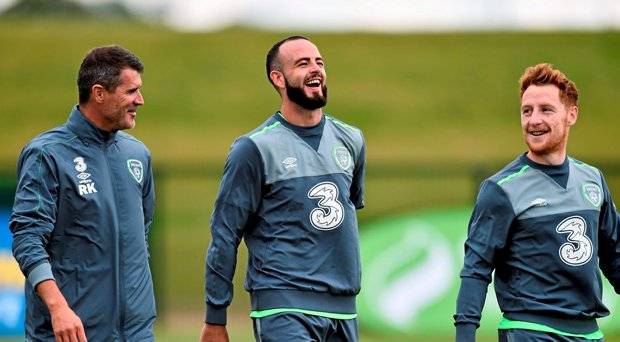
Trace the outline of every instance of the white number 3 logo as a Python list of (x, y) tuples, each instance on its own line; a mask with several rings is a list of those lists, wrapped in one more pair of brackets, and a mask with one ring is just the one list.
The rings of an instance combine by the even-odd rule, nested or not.
[(567, 237), (568, 242), (561, 245), (559, 251), (560, 258), (567, 264), (571, 266), (578, 266), (586, 264), (591, 259), (593, 251), (592, 241), (586, 236), (587, 223), (581, 216), (573, 216), (565, 219), (555, 228), (558, 233), (570, 233)]
[(316, 185), (310, 189), (307, 195), (310, 199), (320, 199), (318, 203), (318, 208), (313, 209), (310, 214), (310, 221), (314, 227), (320, 230), (331, 230), (336, 228), (343, 222), (344, 216), (344, 210), (342, 205), (338, 200), (339, 189), (333, 182), (323, 182)]

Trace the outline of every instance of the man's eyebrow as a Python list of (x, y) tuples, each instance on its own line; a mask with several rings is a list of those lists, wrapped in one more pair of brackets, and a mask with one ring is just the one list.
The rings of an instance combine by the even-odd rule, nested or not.
[(308, 57), (304, 57), (300, 58), (296, 60), (295, 60), (294, 64), (296, 64), (302, 61), (310, 61), (310, 58)]

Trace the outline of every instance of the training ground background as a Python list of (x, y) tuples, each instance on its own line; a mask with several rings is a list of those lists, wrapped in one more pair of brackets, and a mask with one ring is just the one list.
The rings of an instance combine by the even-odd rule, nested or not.
[[(541, 62), (552, 62), (576, 82), (580, 90), (580, 117), (572, 131), (568, 150), (574, 157), (598, 165), (609, 165), (606, 171), (613, 194), (620, 195), (620, 175), (614, 166), (619, 157), (617, 100), (620, 93), (620, 36), (617, 32), (523, 33), (510, 32), (476, 33), (398, 34), (308, 34), (325, 56), (329, 82), (329, 104), (325, 111), (364, 130), (368, 149), (367, 207), (359, 212), (360, 230), (387, 217), (424, 209), (471, 206), (480, 178), (525, 151), (520, 132), (517, 81), (526, 66)], [(147, 104), (139, 110), (136, 128), (130, 132), (151, 148), (157, 176), (158, 219), (153, 231), (153, 270), (156, 278), (159, 312), (157, 335), (159, 341), (196, 341), (202, 324), (204, 256), (210, 238), (209, 220), (226, 154), (234, 138), (254, 128), (278, 108), (279, 98), (265, 77), (264, 54), (275, 41), (295, 32), (271, 33), (238, 28), (212, 33), (179, 33), (163, 27), (119, 20), (96, 22), (65, 19), (0, 19), (0, 26), (0, 169), (13, 178), (15, 161), (23, 145), (35, 135), (65, 121), (77, 97), (75, 79), (80, 60), (91, 47), (107, 44), (120, 44), (135, 52), (145, 64), (143, 95)], [(242, 288), (246, 252), (242, 246), (235, 281), (235, 301), (231, 308), (229, 331), (233, 341), (252, 340), (247, 295)], [(451, 335), (428, 337), (379, 336), (362, 328), (363, 341), (451, 341)], [(620, 340), (607, 335), (608, 342)]]

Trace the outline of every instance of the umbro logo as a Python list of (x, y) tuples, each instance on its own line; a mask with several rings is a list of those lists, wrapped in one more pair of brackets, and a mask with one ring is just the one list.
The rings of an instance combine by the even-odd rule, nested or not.
[(289, 169), (297, 167), (297, 158), (293, 157), (287, 157), (282, 161), (282, 165), (283, 163), (285, 169)]
[(84, 196), (98, 192), (93, 181), (94, 180), (89, 179), (92, 174), (85, 172), (87, 170), (87, 166), (83, 157), (79, 156), (74, 158), (73, 162), (75, 163), (74, 169), (79, 173), (75, 176), (79, 179), (78, 184), (78, 192), (80, 196)]
[(543, 207), (549, 205), (549, 204), (546, 199), (540, 197), (535, 199), (530, 203), (531, 206), (538, 207)]

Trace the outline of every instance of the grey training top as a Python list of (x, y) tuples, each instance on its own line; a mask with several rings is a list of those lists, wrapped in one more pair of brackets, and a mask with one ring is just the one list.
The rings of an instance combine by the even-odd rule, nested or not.
[(465, 247), (465, 256), (455, 318), (458, 341), (473, 341), (475, 330), (478, 325), (487, 289), (493, 270), (495, 290), (500, 308), (507, 319), (541, 324), (566, 333), (587, 334), (598, 330), (596, 318), (606, 316), (609, 312), (602, 301), (600, 268), (615, 288), (620, 293), (620, 221), (604, 178), (598, 169), (568, 157), (562, 166), (547, 166), (534, 163), (523, 154), (496, 174), (483, 182), (470, 222)]
[(253, 311), (283, 308), (303, 309), (326, 313), (355, 313), (355, 295), (359, 292), (361, 273), (357, 224), (355, 209), (363, 207), (364, 141), (360, 130), (327, 116), (316, 127), (304, 128), (292, 126), (277, 112), (254, 131), (237, 139), (230, 150), (212, 218), (212, 241), (209, 247), (206, 265), (206, 296), (207, 308), (206, 323), (226, 324), (226, 309), (232, 299), (232, 284), (238, 244), (244, 238), (249, 251), (248, 270), (244, 287), (251, 293)]

